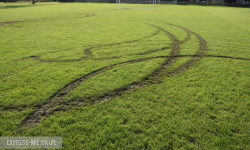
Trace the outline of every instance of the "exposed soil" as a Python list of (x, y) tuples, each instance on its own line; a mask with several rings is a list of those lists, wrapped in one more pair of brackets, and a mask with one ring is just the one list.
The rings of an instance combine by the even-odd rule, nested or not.
[(95, 14), (86, 14), (85, 16), (79, 17), (78, 18), (92, 17), (97, 15)]
[(4, 22), (0, 23), (0, 26), (10, 25), (11, 24), (19, 22), (17, 21), (13, 21), (9, 22)]
[[(152, 50), (145, 53), (139, 53), (135, 55), (146, 55), (150, 53), (167, 49), (171, 50), (169, 56), (159, 56), (134, 60), (127, 61), (119, 63), (104, 67), (90, 73), (79, 78), (75, 80), (56, 92), (55, 94), (50, 97), (50, 99), (40, 106), (22, 122), (20, 128), (29, 127), (35, 125), (40, 122), (43, 118), (47, 117), (53, 114), (53, 112), (58, 111), (66, 110), (72, 107), (83, 107), (86, 103), (93, 104), (103, 102), (108, 100), (112, 98), (118, 97), (124, 94), (129, 93), (147, 85), (161, 83), (163, 79), (167, 76), (172, 76), (187, 70), (195, 65), (204, 57), (215, 57), (233, 59), (250, 60), (250, 59), (228, 57), (224, 56), (220, 56), (206, 55), (207, 50), (208, 52), (207, 41), (198, 34), (185, 28), (171, 24), (167, 24), (169, 25), (177, 27), (184, 30), (187, 34), (186, 38), (183, 41), (179, 41), (174, 35), (160, 27), (154, 25), (150, 25), (158, 30), (158, 31), (151, 35), (138, 39), (115, 44), (99, 45), (88, 48), (83, 51), (85, 55), (81, 59), (88, 59), (92, 57), (91, 49), (98, 47), (103, 47), (135, 42), (141, 40), (151, 37), (158, 34), (162, 32), (170, 38), (171, 42), (171, 47), (164, 47), (160, 49)], [(112, 91), (107, 92), (100, 95), (95, 95), (91, 97), (87, 97), (73, 102), (62, 102), (62, 100), (66, 95), (77, 87), (82, 83), (87, 80), (99, 74), (116, 67), (122, 65), (140, 62), (160, 58), (166, 59), (160, 67), (155, 69), (151, 74), (137, 82), (131, 84), (127, 86), (116, 89)], [(190, 40), (192, 34), (198, 39), (199, 43), (199, 47), (195, 55), (179, 55), (180, 51), (180, 45)], [(191, 57), (191, 59), (182, 65), (171, 71), (168, 69), (174, 64), (175, 60), (180, 57)], [(32, 56), (30, 58), (43, 62), (38, 56)], [(58, 62), (53, 60), (49, 62)], [(114, 57), (108, 58), (113, 59)]]
[(206, 57), (219, 58), (233, 59), (238, 60), (243, 60), (250, 61), (250, 59), (237, 57), (224, 56), (210, 55), (195, 55), (192, 57)]
[(173, 75), (174, 74), (183, 72), (187, 70), (196, 64), (199, 60), (203, 58), (203, 57), (206, 53), (208, 50), (207, 43), (204, 38), (203, 38), (198, 34), (194, 32), (188, 30), (188, 29), (178, 26), (172, 24), (168, 24), (174, 26), (175, 26), (182, 29), (186, 31), (187, 33), (192, 34), (198, 39), (199, 45), (198, 51), (197, 51), (195, 55), (200, 55), (200, 57), (191, 57), (193, 58), (182, 65), (172, 71), (167, 74), (169, 74)]
[(81, 18), (92, 17), (97, 15), (95, 14), (94, 14), (90, 13), (92, 14), (87, 14), (79, 16), (72, 18), (73, 17), (69, 18), (43, 18), (32, 20), (19, 21), (15, 21), (5, 22), (0, 23), (0, 26), (10, 25), (11, 24), (19, 22), (24, 22), (37, 21), (46, 20), (50, 19), (48, 20), (53, 20), (68, 19)]

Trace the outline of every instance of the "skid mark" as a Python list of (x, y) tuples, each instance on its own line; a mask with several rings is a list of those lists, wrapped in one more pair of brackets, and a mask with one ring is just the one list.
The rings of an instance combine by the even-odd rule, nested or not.
[[(31, 114), (24, 120), (22, 121), (21, 126), (21, 127), (25, 127), (39, 123), (45, 116), (47, 116), (53, 112), (53, 108), (58, 105), (61, 101), (69, 92), (73, 90), (83, 82), (88, 79), (109, 69), (111, 69), (118, 65), (140, 62), (150, 60), (150, 59), (161, 58), (159, 57), (150, 57), (152, 58), (148, 58), (140, 59), (119, 63), (109, 66), (102, 68), (80, 78), (70, 83), (63, 88), (61, 89), (57, 92), (45, 103), (39, 108)], [(112, 92), (110, 92), (100, 96), (97, 96), (97, 99), (103, 99), (103, 97), (107, 97), (107, 94), (110, 98), (116, 96), (113, 94), (123, 93), (123, 92), (128, 90), (130, 86), (131, 87), (140, 87), (142, 84), (142, 82), (144, 82), (150, 78), (146, 77), (140, 81), (141, 83), (135, 83), (123, 88), (117, 89)], [(171, 56), (176, 55), (180, 52), (179, 46), (179, 42), (177, 38), (172, 34), (165, 30), (156, 26), (153, 26), (159, 30), (164, 32), (170, 38), (172, 42), (171, 49), (172, 49)], [(161, 68), (156, 69), (150, 76), (156, 77), (161, 71), (165, 67), (167, 63), (169, 67), (173, 63), (176, 58), (174, 57), (169, 57), (164, 63)], [(95, 97), (94, 95), (92, 99)], [(88, 101), (92, 101), (94, 100), (90, 100)]]
[[(115, 43), (100, 45), (90, 46), (90, 47), (83, 50), (84, 56), (77, 59), (61, 60), (53, 59), (45, 60), (40, 58), (40, 56), (32, 56), (25, 58), (22, 59), (32, 59), (36, 61), (38, 61), (44, 63), (49, 63), (66, 62), (77, 62), (91, 58), (92, 54), (91, 50), (95, 48), (101, 48), (106, 47), (119, 45), (124, 44), (132, 43), (140, 41), (148, 38), (153, 37), (159, 34), (160, 32), (160, 30), (157, 30), (157, 31), (153, 33), (150, 35), (137, 39), (133, 40), (125, 41), (119, 43)], [(109, 59), (118, 58), (116, 57), (109, 57), (111, 58), (106, 58)], [(104, 59), (99, 59), (101, 60), (102, 60)], [(98, 59), (94, 59), (97, 60), (98, 60)]]
[[(210, 55), (204, 55), (206, 56), (201, 56), (204, 57), (217, 58), (224, 58), (228, 59), (241, 60), (250, 61), (250, 58), (246, 58), (236, 57), (224, 56)], [(198, 55), (196, 56), (193, 57), (202, 57)]]
[(139, 62), (146, 61), (152, 59), (156, 59), (154, 58), (143, 58), (145, 59), (133, 60), (115, 64), (113, 65), (107, 66), (92, 72), (77, 79), (67, 85), (63, 88), (58, 91), (47, 101), (39, 108), (34, 112), (28, 116), (25, 120), (22, 121), (22, 126), (25, 126), (31, 124), (35, 124), (39, 122), (43, 117), (48, 115), (52, 113), (54, 107), (59, 105), (61, 101), (66, 95), (77, 87), (83, 82), (105, 71), (112, 69), (117, 66), (120, 65), (126, 64)]
[(163, 51), (169, 49), (170, 49), (170, 47), (164, 46), (164, 47), (153, 50), (142, 52), (137, 53), (133, 54), (126, 55), (120, 56), (108, 57), (94, 58), (92, 59), (95, 60), (106, 60), (115, 59), (122, 58), (130, 56), (142, 55), (146, 55), (151, 54), (157, 52)]
[[(52, 97), (56, 97), (57, 94), (61, 95), (64, 97), (65, 96), (71, 91), (78, 86), (76, 85), (78, 84), (80, 85), (83, 81), (83, 79), (86, 80), (98, 74), (97, 72), (101, 73), (108, 70), (112, 69), (117, 66), (120, 65), (124, 64), (140, 62), (149, 60), (161, 58), (166, 59), (172, 57), (180, 58), (185, 57), (193, 57), (204, 58), (202, 57), (209, 58), (219, 58), (232, 59), (237, 60), (250, 61), (250, 59), (245, 58), (233, 57), (226, 56), (206, 55), (180, 55), (176, 56), (159, 56), (147, 58), (140, 59), (134, 60), (129, 61), (116, 64), (112, 65), (111, 66), (102, 68), (96, 71), (90, 73), (74, 81), (67, 85), (63, 88), (54, 94)], [(104, 101), (108, 100), (108, 99), (112, 98), (112, 94), (115, 98), (117, 95), (117, 97), (125, 93), (127, 93), (131, 90), (138, 88), (141, 86), (146, 86), (146, 84), (138, 86), (138, 84), (137, 83), (133, 83), (126, 88), (119, 89), (123, 91), (121, 94), (118, 89), (114, 91), (103, 95), (98, 98), (99, 97), (94, 97), (90, 99), (96, 99), (93, 103)], [(19, 112), (24, 110), (28, 107), (22, 107), (18, 106), (16, 107), (8, 107), (0, 108), (0, 111), (4, 112), (7, 111), (17, 111)], [(169, 71), (168, 76), (172, 76), (174, 72), (174, 74), (181, 73), (177, 70), (174, 70), (170, 72)], [(75, 86), (71, 86), (72, 90), (66, 90), (70, 87), (67, 86), (71, 84)], [(83, 104), (82, 100), (81, 102), (80, 100), (78, 105), (79, 105)], [(34, 107), (30, 108), (29, 106), (30, 109), (37, 109)], [(47, 104), (49, 102), (47, 102), (43, 104)], [(80, 82), (75, 82), (77, 81), (82, 81)], [(60, 93), (65, 93), (63, 94), (58, 94)], [(69, 92), (64, 92), (67, 91)]]
[[(42, 119), (51, 115), (56, 111), (54, 107), (60, 108), (64, 108), (64, 110), (74, 107), (83, 107), (86, 101), (90, 104), (94, 104), (106, 101), (112, 98), (118, 97), (124, 94), (129, 93), (136, 90), (148, 85), (161, 83), (167, 76), (172, 76), (179, 73), (183, 72), (189, 69), (198, 63), (203, 57), (221, 58), (234, 59), (245, 60), (249, 61), (250, 59), (238, 58), (224, 56), (220, 56), (206, 55), (208, 48), (207, 43), (204, 38), (198, 34), (185, 28), (171, 24), (167, 24), (184, 30), (188, 34), (184, 40), (180, 41), (172, 34), (160, 27), (149, 24), (153, 27), (157, 29), (157, 32), (151, 35), (142, 38), (121, 43), (115, 43), (118, 45), (127, 43), (131, 43), (156, 35), (161, 32), (168, 36), (171, 41), (171, 47), (164, 47), (160, 49), (153, 50), (146, 52), (146, 54), (167, 49), (171, 50), (169, 56), (158, 56), (127, 61), (119, 63), (104, 67), (90, 73), (79, 78), (75, 80), (56, 92), (51, 98), (39, 107), (22, 122), (20, 128), (30, 127), (39, 123)], [(66, 95), (77, 87), (83, 82), (90, 79), (93, 77), (106, 71), (114, 68), (117, 66), (132, 63), (142, 62), (149, 60), (156, 59), (159, 58), (165, 59), (165, 60), (160, 67), (156, 68), (153, 72), (141, 80), (126, 86), (104, 93), (100, 95), (95, 95), (89, 98), (84, 98), (80, 100), (72, 102), (63, 102), (62, 100)], [(180, 45), (190, 40), (191, 35), (193, 35), (197, 38), (199, 43), (199, 47), (195, 55), (179, 55), (180, 51)], [(169, 68), (173, 65), (177, 58), (181, 57), (191, 57), (191, 59), (182, 65), (173, 70), (169, 72)], [(100, 45), (94, 46), (84, 50), (83, 51), (85, 55), (83, 58), (88, 59), (92, 57), (91, 49), (97, 47), (101, 47), (112, 46), (116, 44), (108, 44), (106, 45)], [(40, 61), (38, 56), (33, 56), (32, 59)], [(120, 58), (118, 57), (111, 57), (107, 59)], [(143, 53), (139, 53), (136, 55), (143, 55)]]
[(4, 26), (16, 23), (19, 21), (12, 21), (10, 22), (4, 22), (0, 23), (0, 26)]
[(182, 65), (170, 72), (169, 74), (173, 75), (174, 74), (183, 72), (189, 69), (199, 62), (203, 57), (201, 56), (205, 55), (208, 50), (207, 43), (203, 37), (198, 34), (187, 29), (182, 27), (171, 24), (168, 24), (179, 28), (180, 28), (186, 31), (187, 33), (192, 34), (198, 39), (199, 45), (198, 51), (197, 51), (195, 55), (199, 55), (202, 57), (192, 57), (192, 59), (191, 59)]
[(67, 18), (54, 18), (56, 17), (52, 18), (53, 17), (49, 18), (43, 18), (32, 20), (17, 21), (4, 22), (0, 23), (0, 26), (4, 26), (19, 22), (29, 22), (38, 21), (49, 20), (54, 21), (55, 20), (68, 19), (83, 18), (96, 16), (96, 14), (91, 14), (93, 13), (89, 14), (86, 14), (82, 16), (70, 18), (65, 17)]

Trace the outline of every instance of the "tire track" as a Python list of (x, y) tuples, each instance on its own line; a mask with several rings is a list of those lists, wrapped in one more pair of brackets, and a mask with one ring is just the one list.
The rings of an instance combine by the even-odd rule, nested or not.
[(135, 60), (128, 61), (120, 63), (115, 64), (110, 66), (107, 66), (92, 72), (77, 79), (67, 85), (58, 91), (53, 95), (52, 95), (50, 99), (40, 106), (39, 107), (38, 109), (31, 114), (24, 120), (22, 122), (21, 126), (26, 126), (29, 124), (35, 124), (39, 122), (40, 122), (43, 117), (48, 115), (52, 113), (54, 107), (59, 105), (61, 101), (66, 95), (77, 87), (83, 82), (101, 73), (114, 68), (115, 67), (121, 65), (133, 63), (145, 61), (152, 59), (160, 58), (162, 57), (156, 57), (154, 58), (147, 58)]
[[(40, 122), (44, 117), (49, 115), (53, 112), (53, 108), (58, 105), (61, 101), (69, 92), (73, 90), (83, 82), (88, 79), (107, 70), (114, 68), (116, 66), (131, 63), (141, 62), (144, 61), (157, 58), (161, 58), (159, 57), (153, 57), (151, 58), (147, 58), (129, 61), (124, 62), (115, 64), (111, 66), (107, 66), (82, 77), (70, 83), (63, 88), (61, 89), (57, 92), (47, 101), (31, 114), (24, 120), (23, 120), (21, 124), (20, 128), (31, 126), (29, 125), (34, 125)], [(140, 84), (148, 80), (153, 80), (146, 77), (146, 78), (142, 79), (141, 82), (132, 84), (127, 87), (120, 88), (113, 91), (100, 96), (97, 96), (97, 100), (101, 100), (104, 96), (106, 98), (107, 96), (112, 97), (121, 94), (126, 91), (127, 91), (132, 87), (139, 87), (144, 84)], [(177, 38), (174, 35), (167, 31), (159, 27), (152, 25), (154, 27), (165, 33), (170, 39), (172, 43), (171, 45), (172, 49), (170, 56), (173, 56), (179, 54), (180, 50), (179, 46), (179, 42)], [(155, 77), (160, 74), (163, 69), (167, 66), (171, 66), (176, 58), (174, 57), (169, 57), (163, 64), (160, 68), (156, 69), (150, 76)], [(93, 101), (92, 99), (96, 97), (94, 96), (88, 100)]]
[[(154, 50), (149, 51), (135, 54), (130, 55), (126, 55), (126, 56), (141, 55), (145, 55), (160, 51), (162, 51), (170, 48), (168, 47), (164, 47)], [(192, 32), (184, 28), (182, 28), (186, 33), (187, 35), (184, 40), (180, 41), (179, 40), (179, 44), (183, 44), (191, 39)], [(122, 58), (118, 56), (119, 57), (108, 57), (96, 59), (93, 60), (105, 60), (117, 58)], [(148, 25), (155, 27), (154, 25), (146, 23)], [(168, 24), (171, 25), (173, 24)]]
[(177, 55), (179, 56), (175, 56), (179, 58), (184, 57), (196, 57), (203, 58), (201, 57), (210, 58), (219, 58), (232, 59), (237, 60), (250, 61), (250, 58), (246, 58), (236, 57), (227, 56), (215, 55)]
[(101, 60), (105, 60), (116, 59), (130, 56), (147, 55), (152, 53), (166, 50), (170, 48), (171, 47), (165, 46), (164, 47), (157, 49), (144, 52), (137, 53), (123, 56), (119, 56), (109, 57), (95, 58), (91, 60), (97, 60), (97, 61)]
[[(250, 61), (250, 57), (249, 59), (247, 58), (233, 57), (227, 56), (209, 55), (179, 55), (177, 56), (171, 56), (172, 57), (181, 58), (192, 57), (209, 58), (220, 58), (237, 60)], [(135, 60), (133, 60), (116, 64), (108, 67), (112, 67), (108, 69), (107, 67), (101, 68), (101, 71), (103, 68), (103, 71), (101, 73), (114, 68), (119, 65), (123, 65), (124, 64), (140, 62), (150, 60), (159, 58), (168, 59), (170, 56), (157, 56), (155, 57), (146, 58)], [(28, 107), (27, 106), (21, 107), (20, 106), (14, 107), (0, 107), (0, 111), (5, 112), (13, 111), (18, 112), (24, 111), (27, 108), (32, 109), (36, 109), (36, 107), (41, 107), (42, 105), (38, 106)], [(100, 96), (101, 99), (105, 99), (103, 100), (100, 101), (105, 101), (112, 97), (109, 97), (116, 94), (106, 94), (102, 96)], [(172, 70), (174, 71), (168, 72), (168, 76), (172, 76), (179, 73), (182, 73), (176, 70)], [(129, 88), (132, 89), (139, 87), (140, 86), (133, 84), (135, 85), (131, 84)], [(91, 74), (95, 72), (92, 72), (84, 76), (90, 76), (90, 78), (95, 75)], [(52, 97), (56, 95), (56, 94), (60, 92), (60, 89), (59, 91), (55, 93)], [(79, 105), (83, 103), (84, 102), (79, 102)], [(119, 92), (117, 96), (118, 96), (122, 95), (122, 94), (119, 95)], [(124, 92), (123, 94), (125, 93), (129, 93), (128, 92)], [(74, 81), (70, 83), (71, 85)], [(147, 85), (143, 85), (141, 86), (145, 86)], [(63, 88), (64, 89), (67, 85)], [(116, 92), (119, 91), (118, 89)], [(61, 104), (64, 105), (66, 104)], [(78, 78), (77, 80), (79, 80)], [(85, 80), (87, 80), (86, 78)], [(125, 87), (124, 89), (126, 89)]]
[(70, 17), (70, 18), (64, 17), (60, 18), (54, 17), (43, 18), (31, 20), (16, 21), (14, 21), (4, 22), (0, 23), (0, 26), (4, 26), (20, 22), (27, 22), (42, 21), (46, 20), (49, 21), (59, 20), (66, 19), (70, 19), (81, 18), (92, 17), (97, 15), (92, 13), (90, 14), (85, 14), (84, 16), (76, 17), (72, 17), (74, 18)]
[[(85, 54), (83, 57), (77, 59), (63, 60), (52, 59), (48, 60), (41, 59), (40, 56), (32, 56), (24, 58), (23, 57), (23, 61), (25, 59), (32, 59), (36, 61), (38, 61), (44, 63), (49, 63), (66, 62), (76, 62), (88, 59), (92, 57), (92, 53), (91, 50), (95, 48), (101, 48), (106, 47), (119, 45), (124, 44), (132, 43), (136, 42), (149, 38), (153, 37), (159, 34), (160, 32), (160, 30), (155, 31), (157, 32), (152, 33), (152, 34), (138, 39), (127, 41), (122, 42), (118, 43), (113, 43), (109, 44), (101, 45), (90, 46), (90, 47), (83, 50), (84, 55)], [(120, 57), (108, 57), (110, 58), (106, 58), (109, 59), (118, 58)], [(97, 60), (99, 59), (95, 59), (93, 60)], [(100, 60), (102, 60), (101, 58)]]
[[(185, 28), (175, 25), (169, 24), (167, 25), (175, 26), (184, 30), (188, 34), (184, 40), (180, 41), (171, 33), (155, 25), (150, 25), (153, 27), (164, 33), (170, 38), (171, 42), (171, 51), (170, 56), (159, 56), (134, 60), (127, 61), (107, 66), (92, 72), (77, 79), (67, 85), (63, 88), (58, 91), (47, 101), (31, 114), (24, 120), (22, 122), (19, 129), (32, 126), (40, 122), (44, 118), (51, 115), (56, 111), (66, 110), (72, 107), (81, 107), (88, 102), (89, 104), (93, 104), (103, 102), (108, 100), (112, 98), (119, 97), (124, 94), (129, 93), (136, 90), (140, 88), (148, 85), (161, 83), (164, 78), (168, 76), (172, 76), (179, 73), (183, 72), (189, 69), (198, 63), (201, 59), (205, 57), (222, 58), (245, 60), (249, 61), (250, 59), (238, 58), (223, 56), (204, 55), (208, 52), (207, 41), (198, 34)], [(120, 65), (130, 64), (133, 63), (146, 61), (149, 60), (156, 59), (161, 58), (165, 59), (162, 65), (158, 68), (157, 68), (149, 75), (137, 82), (135, 82), (127, 86), (116, 89), (112, 91), (107, 92), (100, 95), (95, 95), (92, 97), (86, 98), (73, 102), (62, 102), (62, 100), (66, 95), (77, 87), (82, 83), (87, 80), (97, 75), (106, 71), (114, 68)], [(199, 43), (199, 47), (195, 55), (179, 55), (180, 51), (180, 44), (182, 44), (189, 40), (192, 34), (198, 39)], [(191, 59), (182, 65), (173, 70), (169, 72), (169, 69), (177, 59), (183, 57), (191, 57)], [(88, 51), (84, 51), (85, 55), (91, 56), (91, 47)], [(55, 106), (58, 106), (56, 110)]]
[(4, 22), (0, 23), (0, 26), (4, 26), (12, 24), (19, 22), (20, 21), (12, 21), (8, 22)]
[(172, 26), (174, 26), (184, 30), (185, 31), (190, 34), (192, 34), (197, 38), (199, 42), (199, 46), (198, 50), (195, 55), (199, 55), (201, 57), (192, 57), (191, 60), (188, 61), (182, 65), (170, 72), (168, 73), (171, 75), (183, 72), (189, 69), (199, 62), (207, 52), (208, 50), (207, 42), (206, 42), (204, 38), (203, 38), (198, 34), (185, 28), (175, 25), (168, 23), (166, 23)]

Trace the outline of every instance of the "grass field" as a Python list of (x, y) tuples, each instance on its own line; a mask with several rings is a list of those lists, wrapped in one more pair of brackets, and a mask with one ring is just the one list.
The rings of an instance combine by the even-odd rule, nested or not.
[(26, 3), (0, 3), (0, 124), (0, 136), (61, 136), (63, 140), (63, 149), (191, 149), (219, 150), (224, 149), (246, 150), (250, 148), (250, 9), (225, 7), (157, 5), (156, 11), (144, 10), (116, 10), (114, 4), (68, 3), (37, 3), (33, 6)]

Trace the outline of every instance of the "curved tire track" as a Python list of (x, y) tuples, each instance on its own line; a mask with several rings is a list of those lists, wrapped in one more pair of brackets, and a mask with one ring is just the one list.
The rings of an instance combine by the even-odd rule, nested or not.
[[(39, 61), (43, 63), (49, 63), (66, 62), (76, 62), (80, 61), (85, 60), (92, 57), (91, 49), (92, 50), (94, 48), (100, 48), (112, 46), (124, 44), (132, 43), (140, 41), (148, 38), (153, 37), (159, 34), (160, 32), (160, 30), (157, 30), (157, 31), (151, 34), (141, 38), (133, 40), (121, 42), (119, 43), (115, 43), (100, 45), (90, 46), (90, 47), (83, 50), (83, 53), (86, 54), (82, 57), (77, 59), (63, 60), (52, 59), (48, 60), (41, 59), (40, 56), (32, 56), (24, 58), (25, 59), (30, 59), (28, 58), (35, 60), (35, 61)], [(118, 57), (109, 57), (111, 58), (107, 58), (105, 59), (120, 58)], [(104, 60), (101, 58), (99, 59), (93, 59), (96, 60)]]
[[(182, 41), (179, 41), (174, 35), (167, 31), (155, 25), (151, 25), (167, 35), (170, 39), (172, 44), (171, 45), (171, 51), (170, 56), (160, 56), (140, 59), (123, 62), (104, 67), (81, 77), (70, 83), (63, 88), (58, 91), (47, 101), (31, 114), (24, 120), (22, 122), (20, 128), (28, 127), (34, 125), (38, 123), (45, 117), (51, 115), (55, 111), (53, 107), (58, 106), (67, 109), (73, 106), (80, 107), (87, 101), (93, 104), (109, 100), (109, 99), (120, 96), (126, 93), (129, 93), (141, 87), (152, 84), (160, 83), (166, 76), (170, 76), (175, 74), (180, 73), (189, 69), (199, 62), (203, 57), (214, 57), (245, 60), (250, 60), (250, 59), (238, 58), (229, 57), (223, 56), (219, 56), (205, 55), (208, 50), (207, 44), (205, 40), (198, 34), (182, 27), (176, 26), (177, 25), (167, 24), (170, 25), (175, 26), (184, 30), (187, 34), (186, 38)], [(132, 63), (140, 62), (149, 60), (158, 58), (164, 58), (165, 60), (162, 65), (146, 77), (137, 82), (131, 84), (125, 87), (122, 87), (109, 92), (105, 93), (101, 95), (97, 95), (86, 99), (78, 100), (80, 101), (64, 104), (66, 103), (60, 103), (63, 98), (71, 91), (77, 87), (83, 82), (103, 72), (111, 69), (117, 66)], [(182, 44), (189, 40), (192, 34), (197, 38), (199, 42), (199, 46), (198, 50), (195, 55), (179, 55), (180, 51), (180, 44)], [(172, 66), (176, 59), (183, 57), (191, 57), (191, 59), (182, 65), (173, 70), (169, 72), (168, 69)], [(91, 48), (90, 50), (83, 53), (89, 53), (87, 55), (91, 56)]]
[(20, 21), (12, 21), (8, 22), (4, 22), (0, 23), (0, 26), (4, 26), (12, 24), (19, 22)]
[[(20, 22), (27, 22), (38, 21), (45, 20), (49, 20), (53, 19), (54, 22), (54, 20), (67, 19), (75, 19), (73, 18), (54, 18), (50, 17), (52, 18), (43, 18), (32, 20), (15, 21), (3, 22), (2, 23), (1, 21), (0, 26), (4, 26)], [(76, 17), (74, 18), (83, 18), (96, 16), (97, 15), (92, 13), (90, 14), (85, 14), (84, 16)]]
[(206, 42), (204, 38), (203, 38), (198, 34), (185, 28), (175, 25), (167, 23), (170, 25), (177, 27), (186, 31), (187, 33), (192, 34), (197, 38), (199, 42), (199, 46), (198, 50), (195, 55), (199, 55), (202, 57), (191, 57), (193, 58), (182, 65), (170, 72), (169, 71), (169, 75), (173, 75), (174, 74), (183, 72), (189, 69), (195, 65), (197, 63), (203, 58), (202, 56), (206, 54), (208, 50), (207, 42)]
[[(78, 86), (84, 81), (90, 78), (107, 70), (114, 68), (115, 66), (130, 63), (132, 63), (144, 61), (151, 59), (155, 59), (156, 57), (152, 58), (147, 58), (124, 62), (115, 64), (111, 66), (107, 66), (82, 77), (70, 83), (63, 88), (61, 89), (57, 92), (46, 102), (24, 120), (22, 121), (21, 126), (21, 127), (25, 127), (39, 123), (43, 118), (45, 116), (47, 116), (53, 112), (53, 108), (58, 105), (61, 101), (69, 92), (73, 90)], [(172, 46), (171, 44), (172, 50), (170, 56), (173, 56), (179, 54), (180, 50), (179, 46), (179, 42), (177, 38), (174, 35), (167, 31), (159, 27), (152, 25), (153, 26), (159, 30), (165, 33), (169, 37), (172, 42)], [(96, 99), (103, 99), (103, 97), (108, 97), (106, 96), (112, 97), (121, 93), (128, 90), (131, 87), (138, 87), (142, 85), (143, 84), (138, 83), (134, 83), (126, 87), (121, 88), (97, 97)], [(168, 68), (165, 66), (171, 66), (176, 58), (174, 57), (168, 57), (170, 58), (166, 60), (161, 67), (155, 70), (150, 76), (155, 77), (165, 68)], [(141, 80), (141, 82), (145, 82), (149, 79), (145, 78)], [(93, 97), (88, 101), (94, 101), (91, 99), (95, 98)]]

